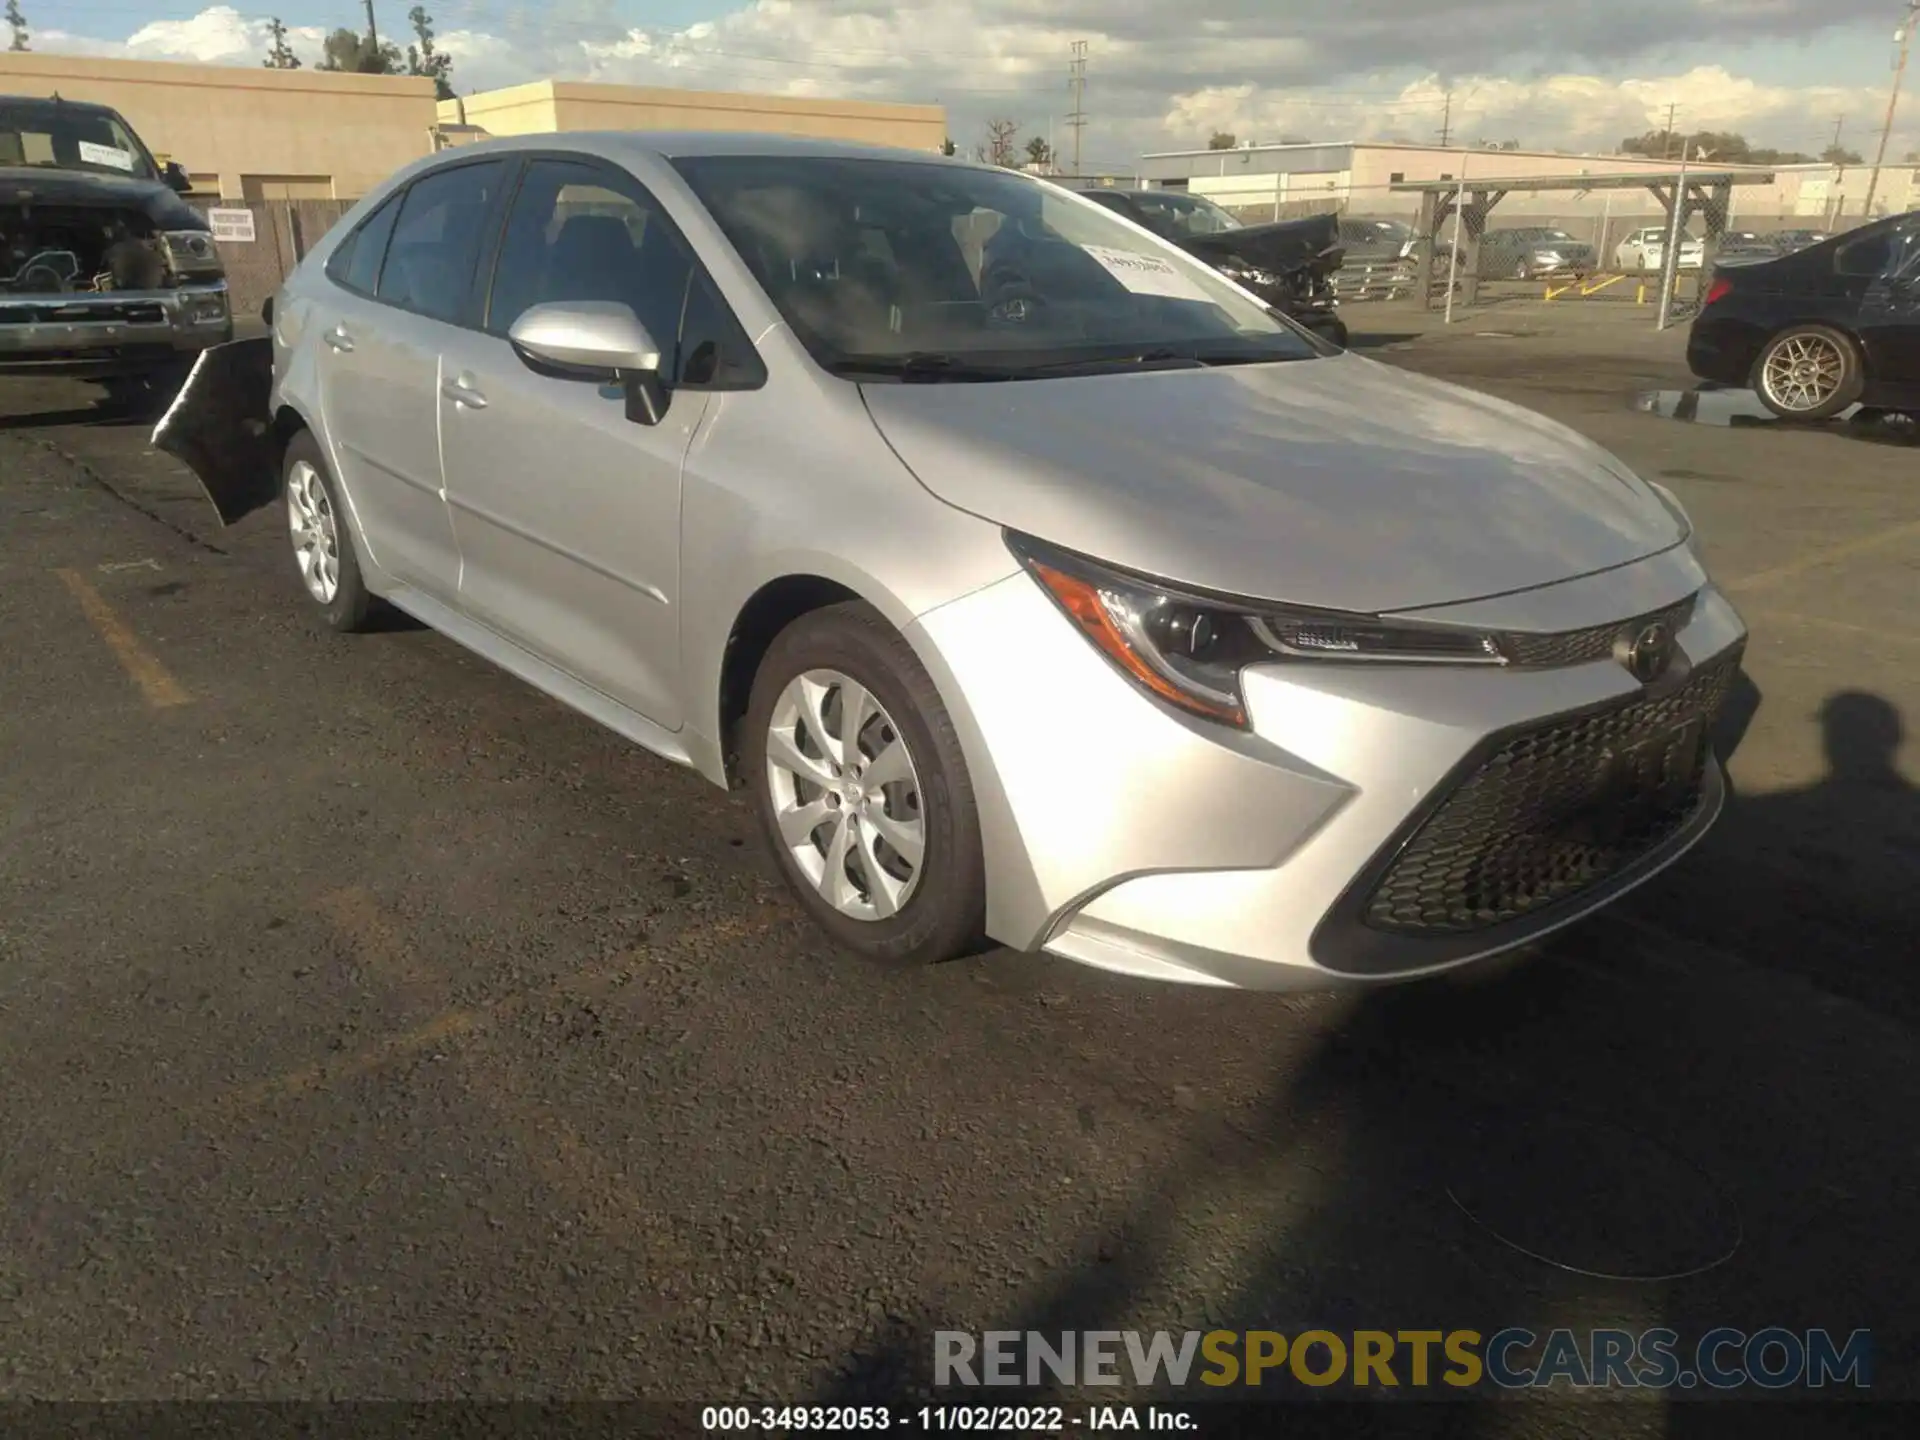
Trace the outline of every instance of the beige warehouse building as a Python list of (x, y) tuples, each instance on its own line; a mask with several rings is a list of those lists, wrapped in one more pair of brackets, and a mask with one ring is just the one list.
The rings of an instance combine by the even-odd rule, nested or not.
[(181, 164), (195, 180), (196, 193), (236, 200), (353, 199), (396, 169), (432, 151), (438, 118), (433, 82), (421, 78), (120, 60), (51, 54), (0, 52), (0, 93), (64, 98), (107, 104), (123, 114), (154, 151)]
[[(1189, 190), (1253, 218), (1334, 210), (1361, 216), (1411, 218), (1418, 209), (1418, 195), (1393, 190), (1398, 183), (1652, 174), (1678, 175), (1681, 163), (1648, 157), (1361, 142), (1241, 145), (1231, 149), (1172, 152), (1143, 156), (1138, 164), (1141, 183)], [(1824, 228), (1864, 216), (1870, 167), (1825, 165), (1730, 166), (1707, 159), (1706, 168), (1774, 174), (1773, 183), (1736, 190), (1733, 221)], [(1502, 201), (1493, 224), (1569, 223), (1615, 216), (1656, 218), (1659, 206), (1645, 191), (1590, 190), (1571, 188), (1534, 194), (1515, 192)], [(1920, 204), (1919, 166), (1886, 165), (1875, 190), (1875, 214), (1897, 213)]]
[(439, 102), (438, 119), (448, 127), (466, 126), (497, 136), (588, 130), (714, 130), (774, 133), (877, 144), (924, 151), (939, 151), (948, 136), (946, 111), (942, 106), (623, 86), (546, 80)]
[(195, 180), (195, 194), (235, 201), (354, 200), (398, 168), (446, 144), (501, 135), (592, 129), (713, 129), (770, 132), (852, 140), (930, 151), (939, 150), (947, 135), (944, 107), (586, 84), (546, 80), (439, 104), (430, 79), (234, 66), (115, 60), (52, 54), (0, 52), (0, 94), (62, 97), (106, 104), (121, 112), (157, 154), (179, 162)]

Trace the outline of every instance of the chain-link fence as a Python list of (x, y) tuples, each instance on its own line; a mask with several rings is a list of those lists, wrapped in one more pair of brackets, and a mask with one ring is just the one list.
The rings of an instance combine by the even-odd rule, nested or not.
[[(1669, 213), (1648, 189), (1510, 192), (1488, 214), (1478, 270), (1488, 298), (1534, 295), (1658, 305), (1671, 223)], [(1381, 187), (1329, 186), (1324, 194), (1310, 195), (1278, 183), (1273, 198), (1249, 204), (1243, 190), (1216, 201), (1244, 224), (1254, 225), (1324, 214), (1340, 216), (1345, 262), (1333, 283), (1348, 301), (1405, 298), (1415, 294), (1419, 257), (1419, 195)], [(1864, 223), (1863, 217), (1824, 201), (1804, 200), (1791, 212), (1774, 203), (1763, 208), (1736, 189), (1726, 217), (1711, 216), (1712, 194), (1688, 216), (1673, 274), (1675, 296), (1684, 303), (1698, 290), (1709, 220), (1721, 219), (1722, 255), (1781, 253)], [(1455, 221), (1443, 220), (1434, 248), (1433, 283), (1438, 294), (1463, 277), (1455, 261)], [(1205, 181), (1194, 184), (1189, 193), (1205, 195)]]

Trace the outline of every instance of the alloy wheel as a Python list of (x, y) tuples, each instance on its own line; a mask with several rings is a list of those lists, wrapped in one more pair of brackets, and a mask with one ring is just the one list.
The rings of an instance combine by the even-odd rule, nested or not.
[(772, 709), (767, 736), (767, 780), (781, 839), (802, 875), (836, 912), (856, 920), (877, 921), (895, 917), (913, 896), (921, 876), (927, 840), (918, 772), (901, 729), (874, 694), (849, 676), (834, 670), (811, 669), (795, 677), (783, 689)]
[(340, 571), (337, 526), (325, 485), (316, 468), (302, 459), (291, 468), (287, 485), (289, 524), (301, 576), (310, 594), (322, 605), (330, 605), (338, 591)]
[(1829, 402), (1843, 384), (1847, 370), (1847, 358), (1834, 342), (1821, 335), (1806, 334), (1789, 337), (1768, 353), (1762, 372), (1762, 384), (1769, 398), (1783, 410), (1791, 412), (1810, 412)]

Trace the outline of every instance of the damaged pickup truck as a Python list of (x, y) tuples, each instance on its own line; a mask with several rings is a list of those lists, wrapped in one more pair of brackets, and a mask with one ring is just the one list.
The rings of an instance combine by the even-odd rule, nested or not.
[(180, 197), (191, 184), (177, 163), (162, 168), (125, 120), (108, 107), (66, 100), (0, 96), (0, 375), (63, 375), (101, 382), (117, 400), (176, 388), (199, 352), (232, 339), (233, 324), (223, 266), (205, 219)]

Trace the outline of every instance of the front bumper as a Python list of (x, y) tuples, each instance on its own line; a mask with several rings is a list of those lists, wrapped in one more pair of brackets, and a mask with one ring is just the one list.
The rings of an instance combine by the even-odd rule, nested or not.
[(35, 374), (97, 379), (144, 374), (165, 369), (232, 338), (233, 322), (228, 287), (223, 279), (153, 291), (79, 292), (51, 295), (0, 294), (0, 374)]
[[(1716, 818), (1723, 791), (1717, 762), (1707, 756), (1680, 811), (1604, 852), (1574, 852), (1580, 837), (1548, 835), (1553, 854), (1520, 853), (1496, 828), (1545, 794), (1556, 827), (1590, 760), (1614, 763), (1606, 736), (1626, 736), (1637, 714), (1660, 736), (1667, 717), (1633, 707), (1689, 707), (1664, 691), (1729, 685), (1746, 635), (1743, 623), (1683, 549), (1607, 577), (1460, 609), (1475, 624), (1555, 631), (1647, 614), (1699, 592), (1679, 634), (1680, 658), (1662, 685), (1645, 690), (1610, 658), (1548, 670), (1277, 664), (1248, 672), (1244, 687), (1254, 728), (1245, 735), (1187, 719), (1145, 698), (1075, 633), (1024, 573), (921, 617), (919, 641), (954, 714), (979, 801), (989, 878), (989, 932), (1004, 943), (1147, 978), (1254, 989), (1313, 989), (1403, 980), (1479, 961), (1533, 940), (1616, 898), (1684, 853)], [(1506, 794), (1511, 804), (1472, 814), (1470, 778), (1507, 763), (1516, 738), (1584, 735), (1590, 748)], [(1497, 883), (1526, 900), (1487, 898)], [(1621, 613), (1595, 612), (1611, 596)]]

